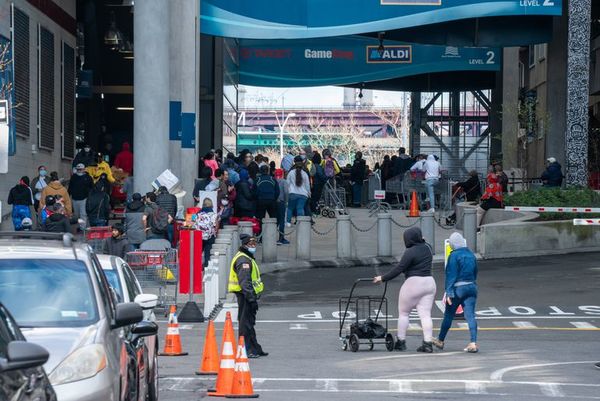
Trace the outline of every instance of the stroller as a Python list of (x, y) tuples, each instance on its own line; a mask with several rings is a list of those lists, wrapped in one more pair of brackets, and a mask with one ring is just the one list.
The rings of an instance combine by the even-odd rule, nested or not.
[[(388, 331), (387, 300), (385, 296), (387, 291), (387, 281), (384, 285), (383, 293), (381, 297), (362, 296), (353, 296), (355, 290), (358, 284), (362, 282), (371, 282), (372, 278), (360, 278), (355, 281), (348, 297), (339, 299), (339, 338), (342, 342), (342, 348), (345, 352), (349, 347), (352, 352), (358, 352), (361, 343), (368, 344), (368, 350), (373, 350), (375, 344), (385, 344), (387, 350), (391, 352), (394, 348), (394, 338)], [(349, 312), (355, 314), (354, 321), (344, 335), (342, 334), (346, 326), (346, 318), (351, 319)], [(380, 324), (380, 317), (384, 317), (384, 323)], [(376, 312), (374, 318), (370, 317), (373, 312)], [(352, 305), (354, 311), (349, 311)]]

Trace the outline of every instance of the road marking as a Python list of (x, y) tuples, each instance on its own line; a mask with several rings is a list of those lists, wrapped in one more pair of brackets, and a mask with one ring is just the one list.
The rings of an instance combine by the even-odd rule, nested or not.
[(597, 327), (587, 322), (570, 322), (572, 325), (579, 329), (596, 329)]
[(468, 323), (462, 322), (458, 322), (457, 324), (458, 328), (464, 330), (464, 329), (468, 329)]
[(486, 384), (484, 382), (474, 381), (467, 381), (469, 382), (465, 382), (465, 392), (468, 394), (487, 394)]
[(389, 383), (389, 390), (390, 392), (399, 393), (410, 393), (414, 390), (412, 390), (412, 386), (410, 381), (400, 380), (391, 380)]
[(564, 397), (565, 395), (562, 391), (559, 385), (552, 383), (541, 383), (539, 384), (541, 392), (546, 396), (551, 397)]
[(308, 328), (306, 324), (290, 324), (289, 330), (307, 330)]
[(360, 363), (368, 361), (376, 361), (396, 359), (412, 358), (441, 357), (462, 354), (465, 352), (461, 352), (455, 351), (457, 352), (448, 352), (432, 354), (428, 354), (424, 353), (420, 354), (413, 354), (395, 355), (380, 357), (372, 357), (362, 358), (354, 360), (349, 360), (344, 363)]
[(415, 323), (409, 323), (409, 325), (408, 329), (410, 330), (414, 330), (418, 331), (422, 330), (421, 326), (419, 324)]
[[(553, 320), (576, 319), (598, 319), (600, 316), (587, 315), (571, 316), (553, 316), (545, 315), (547, 316), (538, 315), (536, 316), (526, 316), (529, 320), (534, 319), (538, 320), (541, 319)], [(308, 320), (301, 320), (295, 319), (287, 320), (285, 319), (281, 320), (268, 319), (264, 320), (258, 320), (257, 323), (304, 323)], [(477, 320), (514, 320), (516, 316), (477, 316)], [(339, 319), (326, 319), (318, 320), (311, 320), (311, 323), (339, 323)], [(437, 321), (443, 320), (443, 317), (433, 317), (432, 320)], [(397, 318), (389, 318), (388, 321), (397, 321)], [(410, 320), (420, 320), (417, 318), (413, 318)], [(236, 309), (236, 317), (237, 315), (237, 307)], [(167, 322), (166, 320), (159, 322)]]
[(191, 330), (193, 329), (193, 325), (189, 325), (188, 324), (184, 325), (180, 325), (179, 328), (181, 330)]
[(440, 300), (436, 300), (435, 303), (439, 310), (443, 313), (445, 312), (445, 306), (444, 302)]
[(494, 371), (490, 376), (490, 380), (496, 382), (502, 382), (504, 375), (509, 372), (516, 370), (544, 367), (558, 366), (578, 364), (593, 364), (598, 362), (596, 361), (574, 361), (572, 362), (565, 362), (551, 363), (539, 364), (521, 365), (517, 365), (504, 368)]
[(534, 329), (538, 327), (536, 326), (530, 322), (524, 321), (514, 321), (513, 323), (516, 327), (526, 329)]
[(338, 392), (338, 381), (334, 379), (324, 379), (322, 380), (317, 380), (315, 387), (315, 390), (319, 390), (327, 392)]

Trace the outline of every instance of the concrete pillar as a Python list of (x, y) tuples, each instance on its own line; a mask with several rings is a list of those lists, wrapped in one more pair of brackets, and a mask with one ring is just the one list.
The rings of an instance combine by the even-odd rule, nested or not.
[(233, 258), (233, 256), (231, 246), (231, 240), (232, 239), (221, 236), (222, 237), (217, 237), (215, 240), (215, 245), (222, 245), (226, 250), (226, 264), (228, 267), (230, 263)]
[(431, 245), (433, 254), (435, 254), (435, 220), (434, 222), (435, 217), (433, 212), (421, 212), (420, 223), (422, 234), (425, 241)]
[(464, 208), (464, 224), (463, 229), (464, 237), (467, 243), (467, 247), (473, 252), (477, 252), (477, 210), (474, 208)]
[(352, 231), (351, 223), (349, 215), (338, 215), (336, 223), (337, 237), (337, 258), (351, 258), (352, 256), (351, 229)]
[(268, 263), (277, 262), (277, 241), (278, 237), (277, 224), (277, 219), (271, 218), (264, 218), (262, 222), (262, 263)]
[(565, 139), (566, 176), (567, 186), (588, 186), (588, 123), (590, 50), (591, 0), (569, 0), (568, 44), (567, 69), (567, 101), (566, 116), (567, 129)]
[(184, 198), (184, 205), (189, 206), (193, 205), (192, 192), (195, 180), (198, 176), (198, 130), (199, 82), (199, 6), (200, 2), (196, 0), (176, 0), (182, 2), (182, 16), (179, 28), (181, 29), (181, 74), (182, 88), (181, 92), (182, 104), (181, 124), (182, 128), (181, 155), (181, 172), (180, 181), (183, 189), (187, 192)]
[(230, 266), (227, 266), (227, 261), (226, 248), (221, 244), (215, 244), (211, 251), (211, 255), (218, 257), (219, 262), (218, 266), (219, 272), (218, 274), (219, 278), (219, 298), (222, 299), (226, 298), (228, 284), (229, 274), (229, 270)]
[(239, 231), (240, 235), (243, 234), (253, 235), (253, 225), (251, 222), (241, 221), (239, 222), (238, 223)]
[(311, 216), (298, 216), (296, 220), (297, 221), (296, 250), (296, 260), (311, 260), (311, 220), (312, 220)]
[(238, 250), (240, 246), (239, 235), (239, 227), (236, 225), (226, 225), (225, 224), (224, 229), (230, 229), (232, 232), (232, 247), (234, 251), (234, 254)]
[(136, 192), (145, 193), (150, 189), (150, 185), (165, 169), (169, 168), (169, 13), (169, 2), (162, 0), (143, 0), (135, 4), (134, 23), (135, 50), (134, 69), (134, 145), (135, 149), (134, 158), (134, 171), (135, 175), (134, 184)]
[(378, 234), (377, 241), (378, 247), (378, 251), (377, 255), (380, 257), (392, 256), (392, 217), (390, 213), (379, 213), (377, 216), (378, 219), (377, 224)]
[(518, 168), (518, 145), (519, 123), (519, 47), (503, 48), (502, 95), (502, 116), (501, 120), (502, 128), (502, 158), (504, 170)]
[(169, 0), (170, 35), (169, 39), (170, 61), (169, 78), (170, 84), (169, 95), (169, 151), (170, 169), (175, 175), (181, 179), (181, 109), (182, 105), (181, 101), (182, 83), (181, 75), (182, 55), (182, 34), (181, 25), (183, 0)]

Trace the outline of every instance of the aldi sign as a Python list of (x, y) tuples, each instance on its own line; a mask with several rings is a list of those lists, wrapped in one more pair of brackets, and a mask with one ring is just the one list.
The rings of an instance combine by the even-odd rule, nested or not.
[(412, 63), (412, 45), (396, 45), (394, 46), (385, 46), (383, 51), (380, 52), (379, 46), (367, 46), (366, 51), (367, 63)]

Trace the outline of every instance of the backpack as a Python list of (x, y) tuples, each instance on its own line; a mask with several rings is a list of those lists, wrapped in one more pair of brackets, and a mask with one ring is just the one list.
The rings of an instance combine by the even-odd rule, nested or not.
[(261, 186), (266, 183), (267, 184), (269, 184), (272, 189), (273, 193), (275, 190), (275, 188), (277, 184), (274, 180), (270, 179), (262, 179), (260, 176), (257, 180), (256, 187), (257, 194), (261, 194)]
[(167, 231), (169, 223), (169, 217), (168, 213), (162, 207), (157, 207), (152, 210), (151, 228), (152, 226), (153, 231), (159, 233), (163, 233)]
[(327, 159), (325, 163), (325, 167), (324, 169), (325, 175), (327, 178), (331, 178), (335, 177), (335, 167), (333, 159)]

